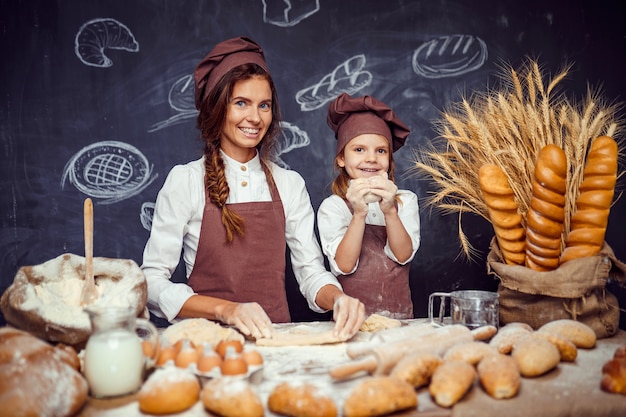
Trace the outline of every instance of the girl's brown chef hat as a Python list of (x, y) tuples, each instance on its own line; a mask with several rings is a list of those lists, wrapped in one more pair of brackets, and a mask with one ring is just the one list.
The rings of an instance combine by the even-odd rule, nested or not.
[(337, 153), (338, 155), (348, 142), (355, 137), (362, 134), (379, 134), (387, 138), (393, 153), (403, 146), (411, 130), (400, 120), (389, 106), (373, 97), (365, 96), (354, 98), (345, 93), (343, 93), (332, 101), (328, 109), (327, 123), (334, 132), (337, 140)]
[(269, 73), (268, 69), (261, 46), (251, 39), (247, 37), (237, 37), (218, 43), (201, 61), (197, 66), (194, 72), (195, 90), (195, 105), (198, 110), (203, 100), (225, 74), (230, 70), (240, 65), (250, 63), (258, 64)]

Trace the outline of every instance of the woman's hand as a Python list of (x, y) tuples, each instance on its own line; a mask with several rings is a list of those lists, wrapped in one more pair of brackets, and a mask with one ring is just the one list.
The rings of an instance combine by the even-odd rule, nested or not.
[(241, 303), (237, 303), (233, 302), (226, 304), (217, 316), (217, 319), (227, 324), (234, 326), (245, 335), (254, 337), (255, 339), (264, 338), (269, 338), (273, 337), (274, 331), (271, 321), (262, 307), (257, 302)]
[(336, 337), (343, 341), (347, 340), (354, 336), (358, 331), (365, 319), (365, 308), (363, 303), (357, 299), (344, 294), (337, 297), (334, 303), (333, 312), (333, 317), (335, 324), (333, 332)]

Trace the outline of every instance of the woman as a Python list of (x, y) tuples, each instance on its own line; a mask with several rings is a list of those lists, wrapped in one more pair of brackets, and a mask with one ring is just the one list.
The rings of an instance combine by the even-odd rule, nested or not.
[(398, 319), (413, 319), (413, 308), (409, 283), (410, 264), (420, 244), (419, 210), (417, 196), (411, 191), (398, 189), (394, 182), (394, 166), (393, 153), (403, 146), (410, 131), (388, 106), (375, 98), (368, 96), (354, 98), (344, 93), (330, 103), (327, 120), (337, 139), (337, 148), (334, 161), (338, 174), (332, 184), (333, 194), (323, 201), (318, 210), (318, 224), (323, 251), (329, 261), (332, 270), (339, 278), (345, 292), (364, 301), (367, 315), (375, 313)]
[[(196, 106), (200, 112), (196, 121), (205, 145), (203, 158), (172, 169), (157, 197), (150, 238), (145, 247), (142, 267), (148, 282), (148, 306), (153, 314), (171, 321), (177, 318), (202, 317), (235, 326), (243, 333), (255, 337), (273, 337), (272, 322), (290, 322), (285, 286), (285, 244), (289, 245), (294, 274), (311, 309), (318, 312), (333, 310), (335, 336), (345, 340), (353, 336), (364, 320), (364, 307), (360, 301), (344, 294), (337, 280), (323, 265), (323, 257), (314, 233), (314, 214), (303, 178), (297, 172), (285, 170), (268, 160), (280, 132), (280, 114), (276, 91), (260, 46), (249, 38), (239, 37), (220, 42), (199, 64), (194, 73)], [(170, 278), (179, 261), (182, 249), (188, 283), (173, 283)]]

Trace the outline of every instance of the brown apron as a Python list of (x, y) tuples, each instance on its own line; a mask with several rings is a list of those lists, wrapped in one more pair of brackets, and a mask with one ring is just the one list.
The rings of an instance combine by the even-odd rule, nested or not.
[(231, 243), (226, 243), (225, 232), (221, 219), (221, 210), (208, 199), (206, 199), (195, 262), (188, 283), (196, 293), (237, 302), (257, 302), (262, 306), (272, 321), (276, 323), (291, 321), (286, 295), (285, 282), (286, 259), (285, 220), (283, 206), (276, 186), (272, 183), (271, 188), (272, 201), (229, 204), (230, 208), (244, 218), (245, 233), (243, 237), (236, 234)]
[(358, 266), (354, 273), (338, 277), (345, 293), (358, 299), (364, 303), (368, 315), (375, 313), (398, 319), (413, 319), (413, 307), (409, 284), (410, 263), (401, 265), (391, 259), (383, 252), (387, 239), (386, 227), (382, 226), (366, 224)]

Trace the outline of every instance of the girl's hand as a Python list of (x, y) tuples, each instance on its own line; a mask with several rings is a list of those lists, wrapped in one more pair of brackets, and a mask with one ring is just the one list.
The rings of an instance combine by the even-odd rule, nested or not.
[(371, 193), (381, 197), (381, 201), (379, 203), (381, 210), (386, 214), (397, 210), (395, 198), (398, 188), (393, 181), (389, 180), (386, 172), (378, 176), (368, 178)]
[(346, 193), (346, 198), (350, 203), (355, 213), (367, 213), (368, 209), (368, 205), (364, 198), (370, 191), (371, 186), (367, 178), (358, 178), (350, 181), (350, 184)]

